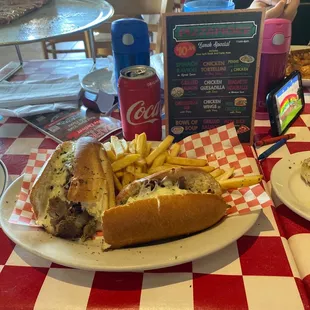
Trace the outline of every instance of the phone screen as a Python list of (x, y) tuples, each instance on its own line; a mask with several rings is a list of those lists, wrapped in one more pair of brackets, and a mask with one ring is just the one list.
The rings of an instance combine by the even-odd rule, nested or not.
[(281, 88), (275, 94), (276, 103), (278, 111), (281, 131), (282, 133), (298, 113), (303, 107), (302, 100), (300, 97), (299, 92), (300, 85), (299, 84), (299, 80), (297, 75), (296, 75), (291, 79)]

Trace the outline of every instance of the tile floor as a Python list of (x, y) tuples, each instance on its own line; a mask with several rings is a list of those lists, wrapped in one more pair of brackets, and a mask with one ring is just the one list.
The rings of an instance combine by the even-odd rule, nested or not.
[[(37, 59), (44, 59), (41, 43), (35, 43), (25, 44), (20, 46), (21, 53), (24, 60)], [(18, 59), (14, 46), (7, 46), (1, 47), (0, 45), (0, 68), (2, 67), (11, 61), (17, 61)], [(71, 42), (61, 43), (57, 44), (57, 48), (62, 48), (71, 50), (78, 49), (83, 49), (84, 45), (82, 41), (80, 42)], [(77, 59), (86, 58), (85, 53), (70, 53), (66, 54), (58, 54), (58, 59)], [(53, 56), (50, 54), (50, 59)]]

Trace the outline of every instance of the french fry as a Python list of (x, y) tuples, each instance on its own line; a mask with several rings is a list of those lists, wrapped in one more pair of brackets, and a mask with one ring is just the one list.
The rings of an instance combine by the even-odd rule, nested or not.
[(119, 139), (120, 142), (122, 146), (125, 153), (128, 152), (128, 144), (126, 140), (124, 139)]
[(145, 133), (143, 133), (138, 136), (136, 144), (136, 149), (137, 153), (141, 155), (142, 159), (143, 158), (146, 156), (147, 150), (147, 138)]
[(223, 181), (228, 179), (233, 175), (235, 168), (233, 167), (231, 168), (230, 168), (224, 172), (225, 173), (217, 177), (216, 178), (217, 181)]
[(139, 173), (135, 172), (134, 175), (136, 178), (137, 179), (139, 179), (147, 177), (149, 175), (146, 173)]
[(158, 166), (160, 167), (151, 168), (148, 170), (148, 174), (152, 174), (162, 171), (169, 170), (174, 167), (162, 166)]
[(210, 175), (214, 177), (215, 178), (225, 173), (226, 172), (222, 169), (218, 169), (220, 168), (216, 169), (211, 172), (210, 171)]
[(124, 187), (135, 180), (135, 176), (132, 174), (128, 172), (124, 172), (124, 175), (122, 179), (122, 186)]
[(116, 160), (116, 156), (113, 150), (112, 146), (110, 142), (107, 142), (103, 144), (103, 146), (107, 154), (107, 156), (111, 163), (115, 161)]
[(147, 142), (147, 149), (146, 156), (148, 156), (150, 154), (152, 145), (152, 142)]
[(129, 153), (134, 154), (136, 153), (135, 139), (133, 139), (133, 140), (129, 142), (128, 149), (129, 149)]
[(135, 173), (135, 167), (132, 165), (128, 165), (130, 166), (127, 166), (125, 170), (130, 173), (133, 174)]
[(262, 175), (250, 175), (252, 176), (247, 176), (232, 178), (226, 180), (220, 181), (219, 182), (219, 183), (223, 190), (224, 189), (234, 189), (244, 187), (246, 187), (260, 183), (262, 179)]
[(140, 167), (142, 167), (146, 166), (146, 163), (145, 159), (140, 159), (136, 161), (135, 164), (136, 165)]
[(170, 164), (170, 163), (165, 162), (163, 166), (172, 167), (170, 168), (177, 167), (182, 167), (182, 166)]
[(140, 166), (135, 166), (135, 173), (142, 173), (142, 167)]
[[(212, 166), (205, 166), (201, 167), (196, 167), (203, 170), (209, 173), (215, 170), (216, 168)], [(164, 163), (164, 167), (165, 166), (172, 168), (188, 167), (187, 168), (190, 166), (178, 165), (168, 163)]]
[(176, 157), (177, 156), (178, 156), (180, 149), (181, 146), (177, 143), (174, 143), (171, 148), (170, 151), (170, 156)]
[(141, 172), (146, 172), (147, 170), (147, 165), (145, 159), (140, 159), (136, 161), (135, 164), (137, 166), (141, 168)]
[(156, 157), (151, 166), (151, 168), (154, 168), (159, 166), (163, 166), (167, 157), (167, 152), (163, 152), (165, 153), (162, 153), (158, 156)]
[(215, 170), (216, 168), (212, 166), (205, 166), (203, 167), (198, 167), (201, 169), (209, 173)]
[(118, 137), (114, 136), (111, 136), (111, 143), (116, 156), (116, 158), (117, 160), (122, 157), (124, 157), (125, 153), (125, 151), (123, 147), (121, 142), (119, 141)]
[(152, 151), (146, 158), (146, 161), (148, 165), (151, 165), (153, 161), (154, 161), (156, 157), (167, 150), (171, 145), (174, 139), (174, 137), (169, 135), (159, 144), (159, 146)]
[(114, 173), (113, 172), (113, 176), (114, 184), (118, 191), (121, 191), (123, 187), (121, 183)]
[(112, 168), (113, 171), (115, 172), (123, 169), (137, 161), (140, 157), (140, 155), (138, 154), (129, 154), (124, 157), (117, 160), (111, 164)]
[(167, 157), (167, 163), (180, 165), (185, 166), (195, 166), (197, 167), (206, 166), (208, 162), (204, 159), (187, 158), (179, 157), (173, 157), (169, 155)]
[(123, 177), (124, 173), (123, 171), (118, 171), (116, 172), (115, 173), (116, 177), (118, 178)]

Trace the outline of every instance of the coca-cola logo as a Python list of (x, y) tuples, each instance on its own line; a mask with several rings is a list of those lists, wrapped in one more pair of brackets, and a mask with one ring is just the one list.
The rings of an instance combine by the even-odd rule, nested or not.
[(146, 106), (145, 102), (142, 100), (131, 105), (131, 107), (127, 110), (126, 117), (127, 120), (129, 124), (133, 125), (137, 125), (149, 123), (153, 123), (158, 120), (160, 112), (161, 105), (159, 100), (155, 105)]

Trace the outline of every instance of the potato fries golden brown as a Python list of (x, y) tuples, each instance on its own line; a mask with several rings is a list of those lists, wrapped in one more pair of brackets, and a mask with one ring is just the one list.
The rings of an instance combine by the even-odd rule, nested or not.
[(116, 156), (113, 150), (112, 145), (110, 142), (107, 142), (103, 144), (103, 146), (107, 154), (108, 158), (111, 161), (109, 162), (114, 162), (116, 160)]
[(185, 166), (194, 166), (199, 167), (206, 166), (208, 162), (206, 161), (208, 160), (201, 159), (189, 158), (177, 157), (173, 157), (169, 155), (167, 157), (167, 163), (180, 165)]
[(205, 166), (203, 167), (198, 167), (201, 169), (209, 173), (215, 170), (216, 168), (212, 166)]
[(180, 149), (181, 146), (177, 143), (176, 143), (174, 144), (173, 144), (170, 150), (170, 156), (174, 157), (178, 156)]
[(130, 173), (133, 174), (135, 173), (135, 167), (132, 165), (130, 165), (126, 167), (125, 170)]
[(143, 133), (138, 136), (136, 144), (136, 149), (137, 153), (141, 155), (142, 159), (143, 158), (146, 156), (147, 150), (147, 138), (145, 133)]
[(220, 175), (217, 177), (216, 178), (217, 181), (223, 181), (228, 179), (233, 175), (235, 168), (231, 168), (227, 169), (222, 175)]
[(235, 169), (233, 167), (225, 169), (217, 168), (213, 166), (209, 166), (207, 160), (203, 159), (179, 157), (180, 147), (178, 143), (172, 144), (174, 139), (172, 136), (167, 136), (161, 143), (154, 143), (147, 141), (147, 137), (145, 133), (135, 134), (135, 139), (127, 142), (123, 139), (119, 139), (117, 136), (112, 136), (110, 142), (103, 143), (103, 146), (111, 163), (115, 188), (119, 191), (124, 187), (135, 180), (143, 178), (153, 174), (174, 168), (187, 167), (193, 167), (201, 169), (207, 172), (216, 179), (224, 190), (250, 186), (259, 183), (262, 179), (262, 175), (238, 177), (233, 177)]
[(135, 154), (136, 152), (135, 140), (133, 140), (129, 142), (128, 145), (128, 149), (131, 154)]
[(119, 178), (123, 176), (124, 174), (124, 172), (122, 171), (119, 171), (115, 172), (115, 175)]
[(117, 160), (111, 164), (112, 168), (113, 171), (115, 172), (127, 167), (128, 166), (132, 164), (140, 158), (140, 155), (138, 154), (129, 154), (124, 157)]
[(211, 175), (215, 178), (223, 174), (224, 174), (225, 171), (222, 169), (218, 169), (220, 168), (216, 169), (211, 172), (210, 171), (210, 175)]
[(152, 146), (152, 142), (147, 142), (147, 149), (146, 156), (148, 156), (150, 154)]
[(113, 173), (113, 178), (115, 186), (118, 191), (121, 191), (123, 187), (117, 176)]
[(254, 175), (252, 176), (246, 176), (233, 178), (221, 181), (219, 181), (220, 184), (223, 189), (235, 189), (243, 187), (246, 187), (260, 183), (262, 179), (262, 175)]
[(128, 172), (125, 172), (123, 177), (122, 180), (122, 186), (124, 187), (135, 180), (135, 179), (134, 175)]
[(154, 167), (162, 166), (164, 164), (167, 157), (167, 152), (163, 152), (165, 153), (161, 153), (158, 157), (156, 157), (151, 166), (151, 168), (156, 168)]
[(136, 179), (140, 179), (148, 176), (150, 175), (146, 173), (141, 173), (135, 172), (134, 175), (136, 178)]
[(153, 150), (146, 158), (146, 162), (149, 166), (154, 161), (157, 156), (164, 152), (169, 148), (172, 143), (174, 139), (174, 137), (169, 135), (158, 145), (158, 147)]
[(159, 167), (151, 168), (148, 170), (148, 174), (152, 174), (162, 171), (167, 170), (169, 170), (174, 167), (164, 166), (157, 166)]

